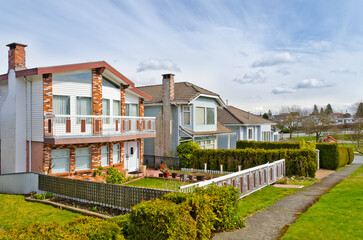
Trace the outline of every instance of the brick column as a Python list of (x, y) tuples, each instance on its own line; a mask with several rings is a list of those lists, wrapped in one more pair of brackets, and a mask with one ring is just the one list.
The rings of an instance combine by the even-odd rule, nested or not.
[(44, 125), (43, 123), (44, 129), (44, 137), (53, 137), (53, 118), (51, 117), (46, 117), (46, 115), (53, 115), (53, 102), (52, 81), (52, 74), (43, 74), (43, 111)]
[(43, 173), (46, 174), (51, 174), (52, 172), (50, 168), (52, 161), (52, 150), (49, 146), (45, 145), (44, 144), (43, 153)]
[(93, 144), (95, 145), (91, 145), (91, 168), (92, 170), (96, 170), (98, 166), (101, 166), (101, 145), (97, 144)]
[[(102, 116), (102, 69), (96, 68), (98, 69), (92, 69), (92, 99), (93, 115)], [(96, 135), (102, 135), (102, 118), (93, 118), (93, 134)]]
[(109, 148), (109, 165), (112, 165), (113, 163), (113, 144), (111, 143), (108, 144)]
[(124, 165), (125, 161), (125, 153), (124, 155), (125, 151), (125, 146), (124, 142), (121, 142), (120, 145), (120, 161), (121, 165), (120, 166), (123, 171), (125, 169)]
[(139, 148), (140, 154), (140, 166), (143, 165), (143, 161), (144, 147), (144, 139), (139, 139), (139, 146), (140, 150)]
[(126, 86), (125, 86), (121, 84), (121, 100), (120, 98), (121, 102), (121, 116), (125, 116), (126, 114), (126, 101), (125, 92)]
[(70, 157), (69, 164), (70, 164), (69, 169), (71, 173), (76, 171), (75, 155), (75, 148), (71, 148), (69, 149), (70, 153)]
[(143, 99), (139, 97), (139, 115), (140, 117), (144, 117), (144, 100)]

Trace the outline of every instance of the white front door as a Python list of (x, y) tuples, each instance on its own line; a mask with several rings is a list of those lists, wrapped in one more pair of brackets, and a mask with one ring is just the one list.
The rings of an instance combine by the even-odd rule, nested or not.
[(131, 172), (139, 170), (140, 162), (139, 164), (138, 150), (138, 146), (137, 141), (133, 141), (135, 142), (126, 142), (125, 145), (125, 168), (128, 169), (129, 172)]

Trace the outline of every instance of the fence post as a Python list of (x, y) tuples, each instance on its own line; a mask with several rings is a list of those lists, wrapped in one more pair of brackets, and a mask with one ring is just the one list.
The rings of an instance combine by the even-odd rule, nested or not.
[(220, 165), (220, 169), (222, 175), (223, 173), (223, 165)]
[(204, 163), (204, 171), (207, 172), (207, 163)]
[(241, 165), (238, 165), (238, 171), (241, 171)]

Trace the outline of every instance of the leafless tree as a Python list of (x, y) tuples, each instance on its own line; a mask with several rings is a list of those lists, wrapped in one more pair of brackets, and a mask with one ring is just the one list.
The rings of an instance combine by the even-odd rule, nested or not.
[(278, 122), (278, 126), (280, 129), (284, 129), (289, 132), (290, 135), (290, 139), (292, 139), (292, 134), (297, 131), (297, 130), (301, 125), (302, 120), (304, 117), (303, 111), (302, 111), (300, 106), (295, 105), (293, 106), (282, 107), (280, 112), (280, 116)]
[(331, 127), (332, 121), (330, 120), (328, 115), (324, 113), (320, 113), (312, 115), (305, 117), (303, 121), (304, 130), (305, 128), (308, 132), (312, 132), (315, 134), (316, 138), (316, 142), (319, 142), (320, 137), (322, 133), (328, 131)]

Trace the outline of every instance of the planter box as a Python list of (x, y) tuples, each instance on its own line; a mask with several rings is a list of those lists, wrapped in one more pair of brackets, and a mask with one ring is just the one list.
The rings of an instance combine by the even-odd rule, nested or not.
[(163, 175), (165, 176), (163, 177), (167, 177), (165, 178), (169, 177), (170, 172), (169, 174), (169, 172), (165, 172)]
[(188, 175), (186, 174), (180, 174), (180, 179), (183, 180), (187, 180)]
[(198, 177), (197, 175), (197, 180), (200, 181), (204, 181), (204, 176), (203, 175), (199, 175)]

